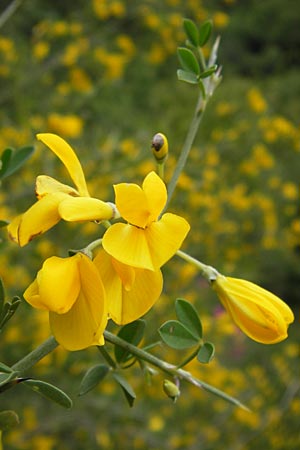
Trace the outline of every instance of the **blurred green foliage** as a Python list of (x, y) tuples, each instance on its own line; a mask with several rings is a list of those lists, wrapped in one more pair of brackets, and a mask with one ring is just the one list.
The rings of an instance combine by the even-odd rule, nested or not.
[[(294, 308), (297, 319), (290, 329), (290, 338), (281, 344), (265, 347), (251, 342), (237, 331), (193, 268), (176, 259), (164, 268), (165, 294), (149, 314), (145, 342), (160, 339), (156, 331), (167, 318), (174, 319), (174, 301), (179, 295), (192, 302), (200, 315), (205, 337), (216, 346), (215, 359), (207, 366), (195, 361), (187, 367), (201, 378), (238, 397), (252, 409), (252, 414), (236, 409), (222, 401), (185, 385), (181, 386), (181, 396), (175, 404), (163, 393), (161, 376), (153, 376), (150, 386), (137, 369), (129, 369), (125, 376), (133, 382), (137, 398), (134, 408), (129, 410), (112, 381), (106, 377), (93, 392), (78, 398), (80, 383), (87, 369), (103, 361), (96, 349), (70, 354), (59, 348), (31, 371), (30, 375), (57, 384), (73, 398), (74, 408), (67, 413), (19, 386), (1, 395), (1, 409), (15, 409), (20, 419), (20, 426), (4, 433), (5, 449), (149, 449), (258, 450), (268, 448), (283, 450), (299, 448), (299, 349), (300, 219), (299, 198), (300, 106), (299, 47), (298, 2), (258, 1), (141, 0), (103, 0), (63, 2), (33, 0), (21, 2), (13, 15), (2, 25), (0, 39), (0, 151), (35, 144), (36, 152), (18, 173), (3, 180), (0, 195), (0, 220), (9, 220), (34, 202), (34, 177), (43, 173), (68, 181), (66, 174), (50, 152), (37, 145), (34, 136), (38, 132), (56, 132), (71, 143), (82, 161), (92, 194), (105, 200), (113, 200), (112, 184), (121, 181), (140, 182), (145, 174), (155, 168), (150, 149), (152, 136), (160, 131), (168, 136), (170, 151), (165, 177), (169, 181), (196, 101), (194, 87), (176, 81), (178, 65), (176, 47), (185, 44), (181, 18), (188, 17), (199, 23), (212, 17), (215, 36), (221, 34), (220, 62), (223, 66), (223, 80), (209, 106), (184, 174), (180, 178), (178, 188), (168, 210), (179, 212), (189, 220), (193, 229), (185, 243), (185, 250), (224, 273), (257, 281), (285, 299)], [(1, 229), (0, 258), (1, 276), (9, 296), (20, 295), (34, 277), (43, 260), (52, 255), (65, 256), (68, 248), (80, 248), (97, 236), (98, 230), (95, 224), (79, 225), (61, 223), (40, 239), (21, 249), (8, 240), (5, 229)], [(23, 303), (1, 335), (1, 360), (10, 366), (49, 335), (47, 315), (34, 311)], [(172, 362), (178, 363), (176, 352), (163, 346), (156, 349)]]

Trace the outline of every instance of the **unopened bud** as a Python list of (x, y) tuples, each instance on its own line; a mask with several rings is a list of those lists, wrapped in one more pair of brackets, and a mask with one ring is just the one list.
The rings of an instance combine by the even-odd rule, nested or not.
[(163, 382), (163, 389), (167, 396), (173, 400), (173, 402), (176, 402), (177, 398), (180, 396), (180, 392), (179, 388), (176, 384), (171, 381), (167, 379), (166, 378)]
[(155, 158), (159, 164), (161, 164), (167, 159), (168, 153), (168, 141), (165, 135), (161, 133), (157, 133), (153, 138), (151, 148), (152, 146), (152, 151)]

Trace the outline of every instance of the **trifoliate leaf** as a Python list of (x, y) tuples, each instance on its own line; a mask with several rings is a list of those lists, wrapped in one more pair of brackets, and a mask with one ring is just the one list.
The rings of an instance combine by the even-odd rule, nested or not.
[(175, 308), (177, 317), (180, 322), (193, 334), (196, 339), (202, 338), (202, 326), (196, 310), (192, 304), (187, 301), (183, 299), (177, 299), (175, 303)]

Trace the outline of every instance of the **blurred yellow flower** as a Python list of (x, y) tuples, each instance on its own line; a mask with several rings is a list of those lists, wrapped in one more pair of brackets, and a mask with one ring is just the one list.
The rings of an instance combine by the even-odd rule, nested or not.
[(218, 274), (216, 280), (212, 281), (212, 287), (216, 292), (221, 302), (237, 326), (250, 338), (258, 342), (266, 344), (271, 344), (279, 342), (286, 338), (288, 325), (294, 320), (294, 315), (290, 308), (283, 301), (273, 294), (259, 286), (246, 280), (228, 277)]
[(81, 165), (76, 155), (71, 147), (61, 138), (55, 134), (47, 133), (37, 134), (37, 138), (45, 144), (55, 153), (65, 166), (69, 173), (77, 189), (61, 183), (55, 179), (45, 175), (38, 176), (36, 180), (36, 192), (38, 201), (24, 213), (16, 217), (8, 226), (9, 237), (21, 246), (25, 245), (36, 236), (45, 232), (51, 228), (62, 219), (68, 221), (74, 221), (107, 220), (113, 218), (115, 214), (115, 207), (110, 203), (106, 203), (98, 199), (90, 197)]
[(150, 172), (144, 180), (142, 188), (135, 184), (120, 183), (114, 186), (116, 200), (116, 204), (121, 216), (129, 223), (115, 223), (107, 230), (103, 238), (103, 248), (112, 256), (119, 261), (130, 266), (155, 271), (170, 259), (180, 247), (190, 228), (188, 222), (183, 218), (174, 214), (166, 213), (159, 217), (167, 201), (167, 193), (165, 184), (155, 172)]
[(80, 252), (69, 258), (50, 257), (46, 260), (33, 283), (24, 291), (24, 299), (35, 308), (49, 311), (50, 326), (56, 339), (65, 349), (73, 351), (82, 349), (94, 345), (100, 345), (104, 344), (103, 333), (107, 323), (107, 302), (102, 280), (96, 267), (89, 257)]
[(81, 135), (83, 127), (83, 123), (82, 119), (75, 115), (64, 115), (53, 113), (48, 115), (47, 121), (47, 125), (50, 131), (54, 133), (57, 133), (65, 137), (75, 138)]
[(248, 91), (247, 96), (248, 103), (250, 107), (254, 112), (259, 114), (265, 112), (267, 108), (267, 104), (260, 91), (256, 88), (253, 88)]

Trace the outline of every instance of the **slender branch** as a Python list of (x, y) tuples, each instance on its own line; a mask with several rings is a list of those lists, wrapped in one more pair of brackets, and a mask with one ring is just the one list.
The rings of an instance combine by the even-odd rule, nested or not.
[(30, 353), (23, 358), (12, 366), (12, 370), (19, 372), (20, 374), (24, 372), (29, 369), (46, 356), (54, 350), (58, 345), (58, 344), (53, 336), (50, 337)]
[(188, 372), (182, 369), (178, 369), (175, 365), (168, 363), (145, 351), (133, 345), (108, 331), (104, 331), (104, 336), (106, 341), (119, 346), (127, 350), (134, 355), (139, 359), (141, 359), (158, 368), (162, 371), (174, 377), (178, 377), (179, 379), (184, 380), (217, 396), (222, 398), (227, 401), (246, 410), (250, 410), (237, 399), (206, 383), (194, 377)]
[(180, 257), (184, 260), (192, 264), (197, 267), (200, 271), (201, 275), (209, 282), (211, 282), (215, 280), (219, 274), (217, 270), (211, 266), (209, 266), (199, 261), (193, 257), (184, 252), (180, 250), (176, 251), (176, 255)]
[(192, 120), (182, 148), (180, 156), (173, 174), (168, 187), (168, 199), (165, 208), (166, 210), (174, 193), (174, 191), (181, 173), (182, 172), (188, 157), (195, 138), (206, 107), (206, 100), (204, 100), (202, 95), (200, 92), (197, 102), (193, 118)]
[(7, 7), (0, 16), (0, 29), (7, 21), (15, 12), (21, 4), (23, 0), (13, 0)]

